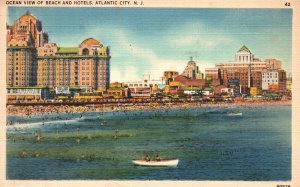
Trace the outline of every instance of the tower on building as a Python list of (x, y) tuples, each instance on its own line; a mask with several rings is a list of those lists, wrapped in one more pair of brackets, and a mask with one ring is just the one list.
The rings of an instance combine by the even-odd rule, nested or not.
[(236, 62), (253, 62), (254, 58), (254, 54), (252, 54), (252, 53), (244, 44), (236, 53), (235, 60), (236, 58)]

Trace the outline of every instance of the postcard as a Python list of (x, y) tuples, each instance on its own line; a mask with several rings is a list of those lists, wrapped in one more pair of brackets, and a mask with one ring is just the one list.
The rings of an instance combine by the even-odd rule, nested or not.
[(294, 187), (299, 186), (299, 150), (297, 143), (299, 132), (297, 112), (299, 95), (299, 69), (296, 65), (299, 60), (299, 1), (260, 2), (231, 1), (227, 2), (202, 0), (198, 1), (122, 1), (72, 0), (68, 1), (46, 0), (1, 1), (1, 43), (2, 127), (2, 136), (3, 186), (10, 186), (162, 186), (253, 186)]

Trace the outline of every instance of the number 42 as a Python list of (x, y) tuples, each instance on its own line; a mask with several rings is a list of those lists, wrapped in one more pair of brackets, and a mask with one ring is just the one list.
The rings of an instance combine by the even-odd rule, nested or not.
[(285, 5), (286, 6), (291, 6), (290, 2), (286, 2)]

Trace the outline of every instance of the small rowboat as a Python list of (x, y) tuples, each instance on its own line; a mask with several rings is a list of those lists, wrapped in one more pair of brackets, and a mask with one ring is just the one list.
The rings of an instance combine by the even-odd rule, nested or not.
[(159, 167), (176, 167), (178, 165), (179, 161), (179, 159), (174, 159), (170, 160), (164, 160), (158, 161), (152, 160), (154, 161), (137, 160), (132, 160), (133, 164), (142, 166)]

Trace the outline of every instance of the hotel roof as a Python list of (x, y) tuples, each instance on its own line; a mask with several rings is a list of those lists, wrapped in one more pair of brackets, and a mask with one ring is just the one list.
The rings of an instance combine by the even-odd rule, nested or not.
[(205, 85), (205, 80), (201, 79), (191, 79), (182, 75), (178, 75), (180, 76), (175, 77), (174, 81), (181, 82), (179, 83), (183, 84), (187, 86), (191, 86), (202, 87)]
[(57, 53), (78, 53), (78, 48), (76, 47), (59, 47)]
[(36, 19), (36, 17), (32, 15), (28, 10), (27, 12), (18, 19), (22, 20), (26, 20), (24, 21), (31, 19)]
[(93, 38), (88, 38), (84, 40), (81, 44), (92, 45), (100, 45), (100, 42), (97, 40)]
[(238, 51), (238, 52), (243, 51), (251, 52), (244, 44)]

